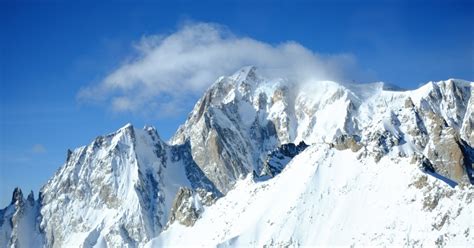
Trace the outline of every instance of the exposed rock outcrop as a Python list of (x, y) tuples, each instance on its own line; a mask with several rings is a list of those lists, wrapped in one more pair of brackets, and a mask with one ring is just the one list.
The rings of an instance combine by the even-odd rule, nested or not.
[(260, 175), (254, 177), (259, 180), (265, 180), (273, 177), (282, 172), (285, 167), (291, 160), (293, 158), (300, 153), (305, 150), (308, 146), (303, 140), (297, 145), (292, 143), (284, 144), (272, 151), (268, 153), (267, 158), (264, 163), (262, 171)]
[(204, 206), (210, 206), (215, 202), (217, 198), (212, 192), (208, 192), (200, 188), (193, 190), (185, 187), (181, 187), (176, 195), (170, 212), (170, 216), (168, 222), (168, 226), (172, 224), (176, 221), (183, 225), (188, 226), (193, 226), (194, 224), (204, 211)]
[(359, 136), (355, 135), (349, 135), (344, 134), (337, 136), (334, 141), (330, 145), (336, 149), (338, 150), (342, 150), (351, 149), (351, 151), (356, 152), (360, 150), (360, 149), (364, 146), (360, 143), (361, 139)]

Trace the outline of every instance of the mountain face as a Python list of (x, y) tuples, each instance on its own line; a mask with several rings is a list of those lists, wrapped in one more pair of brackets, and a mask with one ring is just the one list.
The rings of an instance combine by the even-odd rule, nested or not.
[(31, 193), (25, 201), (20, 189), (15, 189), (11, 205), (0, 211), (0, 246), (91, 247), (130, 247), (184, 245), (221, 246), (394, 244), (413, 245), (460, 245), (474, 243), (474, 228), (472, 202), (474, 195), (474, 144), (473, 82), (458, 80), (431, 82), (413, 91), (402, 91), (381, 83), (365, 84), (342, 84), (328, 81), (300, 83), (282, 79), (264, 79), (254, 67), (245, 67), (231, 76), (219, 78), (197, 103), (185, 122), (168, 143), (161, 140), (154, 127), (138, 129), (129, 124), (114, 133), (96, 138), (91, 144), (68, 152), (66, 162), (41, 190), (38, 200)]
[(136, 129), (129, 124), (114, 133), (95, 139), (91, 144), (68, 153), (66, 163), (42, 189), (39, 200), (41, 221), (39, 222), (41, 231), (44, 235), (46, 247), (64, 247), (81, 245), (87, 247), (103, 244), (111, 246), (136, 246), (159, 234), (167, 222), (173, 199), (181, 186), (204, 190), (213, 194), (220, 194), (193, 161), (190, 155), (188, 145), (169, 146), (160, 139), (154, 128), (147, 127), (142, 130)]
[[(402, 157), (414, 155), (427, 158), (432, 161), (437, 172), (457, 182), (473, 182), (472, 173), (465, 173), (470, 164), (467, 154), (474, 141), (472, 136), (474, 121), (472, 93), (472, 83), (458, 80), (450, 80), (437, 83), (431, 82), (414, 91), (391, 91), (382, 83), (363, 85), (345, 85), (332, 82), (315, 82), (304, 84), (296, 84), (281, 79), (267, 80), (259, 78), (254, 67), (248, 67), (231, 76), (220, 78), (198, 102), (186, 121), (171, 140), (172, 145), (190, 142), (194, 160), (222, 192), (227, 192), (240, 176), (255, 170), (260, 175), (267, 152), (282, 144), (303, 142), (310, 143), (332, 143), (364, 147), (364, 156), (370, 155), (379, 159), (391, 149), (396, 149)], [(344, 137), (354, 144), (341, 144), (340, 139)]]

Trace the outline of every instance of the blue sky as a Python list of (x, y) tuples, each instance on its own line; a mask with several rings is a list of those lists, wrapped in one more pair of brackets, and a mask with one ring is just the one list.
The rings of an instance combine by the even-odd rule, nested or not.
[[(111, 132), (129, 122), (138, 127), (148, 124), (155, 125), (163, 138), (168, 139), (183, 121), (200, 94), (213, 81), (195, 85), (194, 81), (186, 81), (194, 89), (172, 94), (179, 82), (164, 88), (156, 88), (161, 81), (153, 81), (154, 73), (146, 78), (156, 85), (143, 90), (138, 78), (133, 92), (125, 92), (122, 88), (104, 89), (106, 79), (114, 75), (128, 76), (124, 68), (150, 58), (150, 52), (163, 47), (163, 39), (182, 36), (187, 27), (196, 32), (196, 23), (213, 23), (204, 27), (207, 32), (217, 32), (217, 39), (227, 45), (237, 43), (249, 38), (253, 47), (268, 46), (268, 54), (278, 53), (293, 40), (312, 62), (316, 54), (323, 61), (336, 61), (335, 65), (351, 67), (345, 71), (346, 79), (358, 81), (384, 81), (406, 88), (414, 88), (427, 81), (454, 78), (474, 80), (474, 6), (472, 1), (332, 1), (315, 2), (305, 1), (223, 1), (215, 2), (175, 1), (154, 3), (148, 2), (133, 3), (128, 1), (105, 2), (98, 4), (86, 1), (73, 3), (36, 1), (1, 1), (0, 6), (1, 36), (0, 77), (0, 208), (9, 202), (13, 188), (18, 185), (25, 191), (34, 190), (36, 195), (40, 188), (64, 162), (67, 149), (85, 145), (97, 136)], [(148, 100), (136, 106), (117, 104), (117, 100), (136, 100), (132, 94), (141, 94), (150, 89), (158, 93), (145, 96)], [(229, 73), (248, 60), (238, 57), (231, 64), (216, 71)], [(170, 99), (180, 103), (162, 108), (163, 103)], [(188, 75), (197, 80), (203, 75), (183, 74), (182, 78)], [(203, 70), (211, 64), (203, 64), (199, 69)], [(148, 43), (152, 43), (150, 51), (145, 49)], [(257, 60), (264, 65), (269, 60)], [(142, 108), (142, 106), (156, 106), (156, 108)], [(221, 52), (215, 56), (226, 56)], [(207, 79), (215, 75), (201, 77)]]

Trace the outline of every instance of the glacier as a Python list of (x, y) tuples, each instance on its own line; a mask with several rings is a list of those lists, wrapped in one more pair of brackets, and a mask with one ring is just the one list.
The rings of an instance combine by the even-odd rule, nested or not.
[(135, 128), (130, 123), (113, 133), (95, 138), (91, 144), (67, 152), (66, 162), (42, 188), (36, 200), (32, 192), (25, 200), (20, 189), (15, 189), (11, 204), (0, 212), (0, 247), (109, 247), (216, 246), (220, 247), (247, 246), (336, 246), (340, 245), (467, 246), (474, 243), (474, 168), (473, 132), (474, 118), (473, 82), (455, 79), (428, 83), (415, 90), (404, 90), (382, 83), (358, 84), (317, 81), (296, 82), (282, 78), (266, 78), (258, 74), (257, 68), (250, 66), (238, 70), (234, 75), (219, 77), (198, 101), (185, 122), (168, 142), (163, 141), (154, 127)]

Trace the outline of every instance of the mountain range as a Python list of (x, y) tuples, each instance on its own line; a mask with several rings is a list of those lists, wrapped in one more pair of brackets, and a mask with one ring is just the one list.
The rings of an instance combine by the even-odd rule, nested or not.
[(129, 124), (110, 134), (97, 137), (88, 145), (67, 151), (65, 163), (41, 189), (37, 198), (32, 192), (25, 198), (21, 189), (14, 189), (11, 204), (0, 211), (0, 247), (89, 247), (248, 246), (255, 247), (268, 246), (343, 245), (466, 246), (474, 244), (474, 151), (472, 147), (474, 143), (474, 82), (455, 79), (427, 83), (415, 90), (404, 90), (381, 82), (361, 84), (320, 81), (297, 82), (287, 79), (262, 77), (254, 66), (241, 68), (234, 75), (219, 77), (197, 102), (185, 121), (169, 141), (162, 140), (154, 127), (137, 128)]

